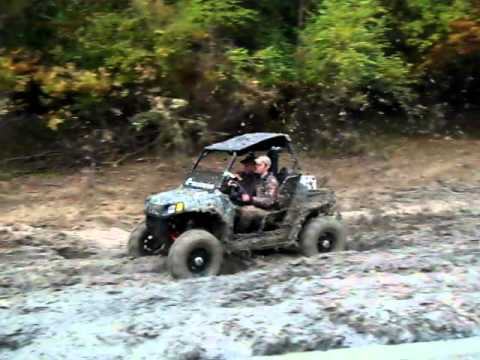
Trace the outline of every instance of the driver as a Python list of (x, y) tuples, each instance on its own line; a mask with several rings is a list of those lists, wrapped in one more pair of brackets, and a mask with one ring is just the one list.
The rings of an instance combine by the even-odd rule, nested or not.
[(256, 184), (257, 184), (259, 178), (255, 171), (256, 169), (255, 156), (253, 153), (249, 153), (244, 159), (240, 161), (244, 167), (243, 171), (238, 174), (239, 182), (246, 194), (251, 196), (255, 195)]
[(255, 187), (255, 195), (242, 194), (241, 199), (245, 205), (239, 209), (239, 230), (244, 232), (249, 230), (253, 223), (257, 224), (268, 214), (268, 210), (274, 207), (277, 201), (278, 189), (279, 185), (274, 175), (269, 172), (271, 165), (271, 159), (267, 156), (260, 156), (255, 159), (255, 173), (259, 175), (259, 178)]

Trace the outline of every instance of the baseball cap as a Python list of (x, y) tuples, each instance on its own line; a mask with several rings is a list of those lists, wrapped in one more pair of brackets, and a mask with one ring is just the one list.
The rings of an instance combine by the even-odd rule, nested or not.
[(262, 164), (260, 163), (266, 164), (269, 168), (271, 165), (271, 161), (269, 157), (264, 155), (262, 155), (255, 159), (255, 163), (258, 164)]
[(253, 153), (249, 153), (245, 158), (240, 161), (240, 163), (245, 164), (251, 163), (254, 164), (255, 162), (255, 155)]

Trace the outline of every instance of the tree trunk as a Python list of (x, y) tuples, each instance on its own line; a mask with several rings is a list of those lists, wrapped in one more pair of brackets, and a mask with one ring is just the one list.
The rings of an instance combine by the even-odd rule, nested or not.
[(310, 0), (299, 0), (298, 11), (298, 26), (299, 28), (303, 28), (304, 27), (306, 11), (308, 8)]

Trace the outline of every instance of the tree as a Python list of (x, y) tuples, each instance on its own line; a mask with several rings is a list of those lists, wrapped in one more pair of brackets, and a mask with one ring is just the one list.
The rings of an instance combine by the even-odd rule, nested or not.
[(299, 51), (301, 70), (307, 83), (320, 88), (324, 95), (324, 99), (331, 103), (355, 109), (368, 106), (372, 95), (378, 95), (384, 97), (392, 104), (396, 103), (406, 107), (413, 98), (411, 86), (414, 80), (410, 77), (409, 66), (398, 53), (393, 52), (389, 45), (386, 36), (388, 29), (386, 22), (386, 11), (377, 0), (325, 0), (316, 14), (312, 16), (301, 34), (302, 41)]

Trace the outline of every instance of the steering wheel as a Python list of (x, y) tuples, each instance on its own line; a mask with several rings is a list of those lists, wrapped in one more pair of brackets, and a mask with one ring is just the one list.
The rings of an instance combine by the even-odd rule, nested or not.
[(223, 192), (229, 195), (230, 199), (235, 203), (241, 203), (241, 197), (245, 192), (245, 191), (239, 181), (240, 181), (237, 175), (229, 172), (224, 172), (224, 178), (222, 186)]

